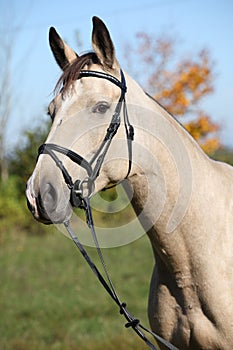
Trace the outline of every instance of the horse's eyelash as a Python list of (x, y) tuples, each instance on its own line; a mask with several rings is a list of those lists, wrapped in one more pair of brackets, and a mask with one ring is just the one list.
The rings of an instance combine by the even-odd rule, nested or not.
[[(109, 103), (108, 103), (105, 101), (101, 101), (99, 102), (94, 106), (92, 110), (94, 113), (98, 112), (98, 109), (102, 107), (104, 107), (103, 110), (104, 108), (106, 112), (110, 107)], [(100, 113), (101, 115), (101, 110)], [(103, 113), (104, 115), (104, 112)]]

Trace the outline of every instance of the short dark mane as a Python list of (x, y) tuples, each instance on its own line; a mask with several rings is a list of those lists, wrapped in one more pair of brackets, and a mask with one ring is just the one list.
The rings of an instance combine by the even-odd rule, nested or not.
[(77, 59), (70, 65), (65, 69), (58, 81), (54, 89), (55, 93), (57, 93), (62, 89), (63, 92), (67, 91), (69, 88), (73, 83), (75, 81), (79, 78), (80, 72), (83, 68), (85, 65), (89, 66), (94, 63), (99, 63), (98, 59), (95, 53), (93, 52), (88, 52), (78, 57), (77, 55)]

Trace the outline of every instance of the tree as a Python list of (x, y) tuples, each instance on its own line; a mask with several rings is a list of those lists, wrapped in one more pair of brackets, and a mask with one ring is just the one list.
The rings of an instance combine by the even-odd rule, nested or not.
[(9, 167), (10, 175), (13, 175), (17, 177), (17, 186), (19, 191), (24, 197), (25, 188), (27, 181), (31, 175), (35, 167), (38, 153), (38, 148), (45, 140), (48, 133), (49, 128), (51, 121), (49, 120), (43, 127), (39, 126), (34, 126), (36, 127), (29, 131), (25, 131), (22, 137), (21, 146), (16, 146), (11, 155), (9, 163), (10, 163)]
[[(19, 100), (19, 96), (16, 97), (16, 93), (18, 95), (19, 91), (17, 88), (20, 84), (20, 79), (17, 83), (16, 78), (23, 69), (24, 65), (20, 64), (27, 57), (28, 61), (29, 52), (20, 51), (20, 57), (16, 54), (17, 42), (28, 14), (28, 8), (23, 11), (19, 17), (17, 7), (17, 2), (14, 0), (0, 2), (0, 59), (1, 63), (0, 68), (0, 180), (5, 181), (8, 177), (8, 157), (6, 143), (7, 142), (6, 137), (7, 129), (9, 120), (15, 110)], [(17, 61), (15, 57), (19, 57)]]
[(0, 32), (1, 62), (0, 69), (0, 156), (1, 178), (2, 180), (6, 180), (8, 177), (8, 170), (6, 154), (5, 140), (7, 123), (11, 112), (12, 101), (11, 82), (11, 74), (10, 76), (11, 67), (13, 43), (8, 36), (4, 36), (2, 32)]
[(207, 153), (212, 154), (220, 145), (217, 135), (219, 128), (218, 124), (214, 123), (209, 116), (200, 106), (204, 98), (213, 92), (213, 64), (208, 50), (202, 50), (192, 55), (192, 57), (183, 57), (177, 60), (175, 52), (175, 40), (170, 37), (163, 36), (153, 37), (143, 32), (136, 35), (137, 40), (136, 49), (128, 44), (127, 51), (127, 58), (132, 68), (132, 62), (136, 63), (138, 67), (142, 66), (143, 72), (147, 72), (146, 77), (142, 83), (159, 103), (165, 107), (169, 112), (177, 117), (183, 117), (183, 124), (194, 138), (198, 141), (201, 146)]

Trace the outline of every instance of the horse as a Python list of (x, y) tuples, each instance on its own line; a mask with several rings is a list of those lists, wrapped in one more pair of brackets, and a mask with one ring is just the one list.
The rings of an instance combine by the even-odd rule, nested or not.
[[(151, 329), (180, 349), (233, 350), (233, 169), (230, 165), (210, 159), (180, 123), (142, 89), (140, 85), (121, 69), (116, 57), (115, 48), (108, 29), (101, 19), (93, 16), (92, 45), (93, 51), (79, 55), (70, 48), (53, 27), (50, 28), (49, 37), (50, 46), (56, 61), (62, 70), (62, 74), (57, 84), (55, 96), (49, 105), (48, 112), (52, 120), (52, 125), (45, 144), (41, 147), (35, 168), (27, 183), (26, 194), (29, 208), (35, 219), (44, 224), (63, 223), (70, 219), (81, 188), (89, 197), (112, 184), (116, 184), (126, 178), (132, 191), (132, 205), (150, 241), (153, 251), (155, 262), (149, 290), (148, 315)], [(94, 177), (91, 167), (97, 163)], [(124, 122), (119, 118), (124, 111)], [(78, 179), (74, 185), (70, 178)], [(134, 136), (130, 127), (134, 127)], [(161, 343), (161, 349), (167, 348)]]

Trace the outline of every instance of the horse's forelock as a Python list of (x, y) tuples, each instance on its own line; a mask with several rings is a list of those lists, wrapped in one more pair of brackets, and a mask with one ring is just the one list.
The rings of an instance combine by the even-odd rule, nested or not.
[(96, 54), (93, 52), (88, 52), (90, 53), (86, 53), (81, 56), (77, 57), (77, 59), (65, 69), (58, 81), (56, 85), (54, 90), (55, 94), (59, 93), (62, 89), (63, 92), (66, 92), (73, 83), (75, 81), (79, 78), (80, 72), (83, 68), (85, 65), (89, 66), (94, 63), (99, 63)]

